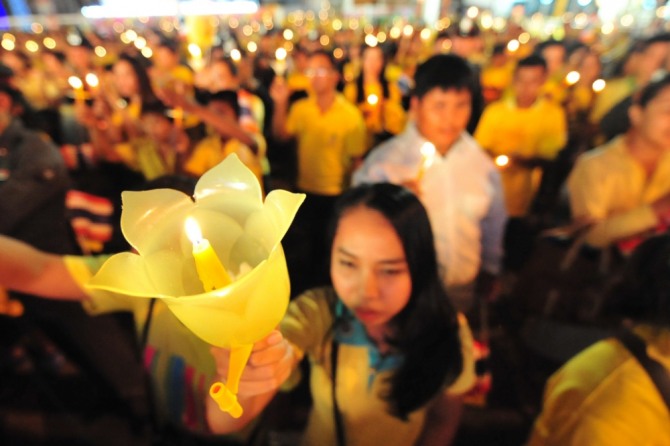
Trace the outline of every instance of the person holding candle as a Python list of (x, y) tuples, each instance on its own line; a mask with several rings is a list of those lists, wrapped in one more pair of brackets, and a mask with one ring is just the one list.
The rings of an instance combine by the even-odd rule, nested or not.
[[(155, 430), (153, 444), (176, 446), (217, 444), (228, 445), (243, 445), (253, 435), (256, 427), (255, 420), (264, 404), (258, 403), (270, 399), (279, 384), (287, 379), (291, 371), (287, 347), (278, 331), (273, 331), (265, 338), (254, 344), (250, 361), (244, 369), (243, 381), (237, 396), (244, 409), (242, 416), (236, 419), (221, 410), (208, 393), (211, 384), (222, 380), (217, 371), (215, 359), (210, 352), (211, 346), (199, 338), (176, 318), (162, 299), (145, 299), (93, 290), (85, 285), (110, 256), (64, 256), (46, 253), (18, 240), (0, 235), (0, 288), (28, 293), (59, 302), (81, 302), (86, 311), (97, 318), (115, 312), (128, 312), (132, 315), (139, 343), (143, 351), (143, 363), (149, 376), (152, 389)], [(192, 236), (194, 260), (199, 264), (198, 273), (204, 288), (223, 286), (222, 272), (211, 269), (213, 250), (199, 226)], [(175, 188), (191, 194), (194, 186), (194, 179), (177, 176), (159, 177), (148, 184), (148, 188)], [(115, 365), (117, 372), (121, 366), (128, 374), (138, 365), (121, 363)], [(111, 356), (119, 351), (98, 348)], [(88, 439), (86, 432), (76, 440), (84, 441)], [(186, 220), (185, 225), (193, 226), (194, 220)], [(252, 399), (259, 405), (255, 406), (246, 403)]]
[(531, 249), (534, 230), (531, 209), (532, 202), (536, 195), (543, 173), (553, 162), (567, 141), (567, 121), (565, 112), (559, 104), (542, 96), (542, 89), (548, 75), (546, 63), (541, 56), (531, 55), (518, 62), (514, 73), (511, 95), (486, 106), (483, 113), (474, 136), (478, 143), (493, 157), (507, 156), (508, 162), (500, 168), (507, 211), (510, 217), (505, 233), (505, 266), (507, 270), (518, 271), (527, 259)]
[(360, 75), (353, 81), (349, 82), (345, 85), (344, 94), (350, 102), (354, 103), (361, 111), (365, 119), (367, 134), (367, 150), (393, 136), (403, 131), (406, 123), (406, 113), (402, 106), (402, 100), (400, 91), (395, 83), (389, 82), (386, 76), (387, 60), (382, 46), (365, 46), (362, 51), (362, 67)]
[(414, 118), (404, 132), (372, 150), (359, 170), (354, 173), (353, 184), (387, 181), (405, 185), (416, 192), (426, 207), (432, 223), (441, 275), (449, 296), (460, 311), (467, 311), (473, 307), (476, 281), (479, 276), (482, 293), (489, 295), (493, 290), (493, 279), (500, 271), (502, 252), (502, 237), (506, 216), (499, 173), (491, 161), (465, 129), (470, 118), (472, 96), (475, 86), (470, 66), (463, 58), (451, 55), (435, 55), (417, 67), (410, 111)]
[(276, 139), (284, 141), (294, 138), (297, 144), (297, 190), (306, 193), (307, 197), (287, 235), (287, 242), (293, 249), (286, 249), (290, 256), (289, 267), (294, 291), (299, 292), (328, 280), (324, 261), (326, 254), (325, 228), (335, 200), (347, 188), (352, 170), (357, 166), (365, 152), (365, 124), (360, 111), (336, 90), (340, 77), (334, 56), (329, 52), (322, 50), (310, 55), (308, 72), (312, 85), (312, 94), (306, 98), (298, 100), (289, 107), (290, 89), (283, 78), (275, 78), (270, 91), (275, 107), (273, 117), (273, 133)]
[[(287, 352), (295, 367), (304, 356), (309, 358), (313, 406), (301, 444), (306, 445), (382, 444), (387, 445), (448, 445), (456, 432), (460, 417), (461, 395), (474, 383), (474, 364), (472, 354), (472, 337), (464, 317), (457, 313), (447, 299), (439, 276), (429, 218), (419, 200), (407, 188), (387, 183), (361, 185), (345, 192), (338, 201), (328, 230), (331, 242), (330, 271), (333, 286), (309, 290), (292, 301), (280, 326)], [(226, 373), (228, 350), (215, 348), (214, 352), (220, 373)], [(251, 384), (243, 376), (240, 389)], [(274, 367), (279, 368), (285, 364), (279, 359)]]

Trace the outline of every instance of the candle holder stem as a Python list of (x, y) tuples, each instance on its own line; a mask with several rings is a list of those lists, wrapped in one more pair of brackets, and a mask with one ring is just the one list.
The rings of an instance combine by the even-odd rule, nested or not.
[(242, 373), (250, 356), (254, 344), (246, 344), (239, 346), (235, 346), (231, 348), (228, 370), (228, 378), (226, 384), (219, 382), (213, 384), (210, 388), (210, 395), (217, 403), (222, 411), (229, 413), (232, 417), (237, 418), (241, 416), (243, 411), (237, 399), (237, 394)]

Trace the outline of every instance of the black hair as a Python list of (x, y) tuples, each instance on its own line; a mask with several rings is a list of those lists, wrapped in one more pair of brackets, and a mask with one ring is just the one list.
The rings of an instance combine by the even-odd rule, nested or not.
[(140, 60), (134, 57), (124, 53), (119, 56), (117, 62), (124, 61), (129, 63), (136, 77), (138, 84), (138, 88), (140, 96), (142, 109), (142, 111), (147, 103), (159, 102), (158, 99), (153, 90), (151, 82), (146, 69)]
[(474, 72), (466, 60), (458, 56), (449, 54), (439, 54), (431, 57), (417, 67), (415, 75), (415, 86), (411, 95), (421, 98), (430, 91), (436, 88), (443, 90), (467, 90), (472, 94), (476, 89)]
[(670, 33), (664, 32), (663, 33), (659, 33), (652, 36), (641, 41), (639, 45), (639, 51), (643, 52), (651, 46), (657, 43), (670, 43)]
[(169, 114), (169, 108), (162, 102), (158, 100), (155, 100), (142, 105), (141, 116), (145, 116), (150, 114), (159, 115), (172, 122), (173, 120)]
[(329, 228), (331, 247), (340, 219), (351, 209), (361, 206), (380, 212), (394, 228), (403, 245), (412, 284), (410, 297), (407, 305), (389, 323), (393, 333), (387, 341), (404, 359), (389, 379), (390, 389), (381, 396), (389, 403), (389, 412), (403, 421), (413, 411), (422, 407), (456, 379), (462, 371), (463, 363), (457, 313), (451, 304), (439, 276), (433, 236), (428, 216), (425, 209), (417, 197), (406, 188), (389, 183), (363, 184), (350, 189), (338, 199)]
[(607, 293), (606, 310), (608, 314), (617, 314), (639, 323), (645, 323), (660, 328), (670, 328), (670, 235), (664, 234), (648, 239), (638, 246), (627, 260), (622, 271)]
[(666, 74), (661, 78), (657, 80), (653, 81), (648, 84), (634, 96), (634, 103), (638, 105), (644, 109), (650, 101), (657, 97), (660, 92), (670, 85), (670, 74)]
[(67, 59), (66, 55), (61, 51), (52, 50), (46, 49), (47, 50), (43, 50), (43, 54), (50, 54), (54, 56), (60, 63), (65, 63)]
[(338, 70), (338, 64), (337, 60), (334, 56), (333, 52), (325, 49), (319, 49), (314, 51), (309, 54), (309, 57), (321, 56), (325, 57), (329, 61), (331, 65), (334, 70)]
[[(387, 62), (387, 56), (384, 50), (378, 47), (378, 49), (382, 52), (383, 58), (383, 65), (378, 77), (378, 80), (382, 88), (383, 98), (388, 99), (389, 97), (389, 83), (385, 75), (385, 70)], [(357, 94), (356, 103), (361, 103), (365, 102), (366, 98), (364, 92), (364, 76), (361, 69), (361, 72), (356, 80)], [(361, 58), (365, 52), (376, 47), (365, 45), (361, 52)]]
[(537, 45), (534, 52), (535, 54), (539, 55), (546, 49), (553, 46), (557, 46), (562, 48), (566, 50), (566, 56), (567, 54), (567, 48), (564, 42), (554, 39), (549, 39), (547, 40), (542, 42)]
[(233, 111), (237, 120), (239, 118), (241, 111), (238, 98), (238, 92), (234, 90), (223, 90), (215, 92), (209, 94), (207, 100), (208, 104), (215, 101), (223, 102), (230, 106)]
[(156, 45), (157, 48), (165, 48), (169, 50), (171, 52), (175, 54), (178, 54), (179, 50), (179, 44), (176, 40), (168, 38), (164, 36), (162, 36)]
[(528, 67), (541, 67), (546, 73), (547, 69), (547, 65), (546, 61), (543, 57), (538, 54), (532, 54), (518, 61), (517, 66), (516, 64), (515, 72), (518, 72), (521, 68)]

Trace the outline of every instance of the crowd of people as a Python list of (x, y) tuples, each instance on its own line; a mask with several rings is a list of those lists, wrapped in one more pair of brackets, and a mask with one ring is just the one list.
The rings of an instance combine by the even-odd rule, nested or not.
[[(348, 29), (329, 47), (319, 40), (301, 37), (281, 56), (286, 40), (280, 32), (263, 34), (254, 53), (243, 50), (233, 32), (226, 44), (209, 49), (206, 57), (189, 66), (184, 43), (178, 35), (144, 27), (152, 57), (110, 34), (88, 32), (66, 42), (66, 32), (53, 34), (57, 47), (32, 53), (4, 48), (0, 54), (0, 368), (2, 394), (24, 396), (23, 405), (1, 407), (0, 434), (21, 444), (47, 444), (60, 436), (82, 444), (259, 444), (291, 420), (304, 429), (303, 444), (670, 444), (670, 409), (627, 347), (611, 335), (622, 329), (648, 345), (648, 355), (670, 374), (667, 230), (670, 222), (670, 33), (657, 33), (635, 39), (619, 60), (605, 60), (594, 45), (577, 39), (532, 41), (512, 51), (503, 40), (490, 45), (477, 27), (452, 26), (430, 41), (404, 36), (400, 41), (372, 42)], [(196, 179), (234, 153), (257, 177), (264, 194), (281, 188), (307, 195), (283, 242), (291, 284), (291, 304), (279, 328), (255, 345), (238, 390), (245, 415), (237, 420), (220, 411), (205, 392), (209, 383), (226, 377), (229, 351), (210, 347), (187, 330), (160, 300), (107, 299), (85, 285), (109, 255), (130, 249), (120, 228), (121, 191), (170, 187), (192, 194)], [(621, 266), (598, 285), (599, 302), (588, 318), (564, 312), (558, 321), (555, 308), (575, 302), (560, 294), (529, 295), (528, 290), (550, 285), (535, 260), (549, 258), (546, 240), (574, 255)], [(69, 413), (65, 429), (27, 427), (30, 409), (66, 412), (72, 401), (48, 388), (75, 374), (86, 376), (91, 392), (78, 403), (87, 412), (123, 413), (123, 429)], [(517, 415), (508, 427), (493, 427), (468, 418), (501, 407)], [(538, 332), (547, 338), (578, 346), (559, 356)], [(29, 391), (7, 383), (41, 383)], [(559, 258), (550, 268), (568, 275)], [(598, 328), (597, 335), (580, 336), (583, 328)], [(301, 373), (309, 376), (309, 384), (298, 384)], [(297, 397), (282, 400), (280, 390)]]

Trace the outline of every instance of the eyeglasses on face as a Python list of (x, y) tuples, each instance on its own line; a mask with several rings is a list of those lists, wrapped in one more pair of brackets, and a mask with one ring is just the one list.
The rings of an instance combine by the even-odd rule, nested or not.
[(315, 68), (317, 69), (310, 68), (305, 71), (306, 76), (311, 77), (322, 77), (326, 76), (331, 73), (332, 73), (332, 69), (326, 68)]

